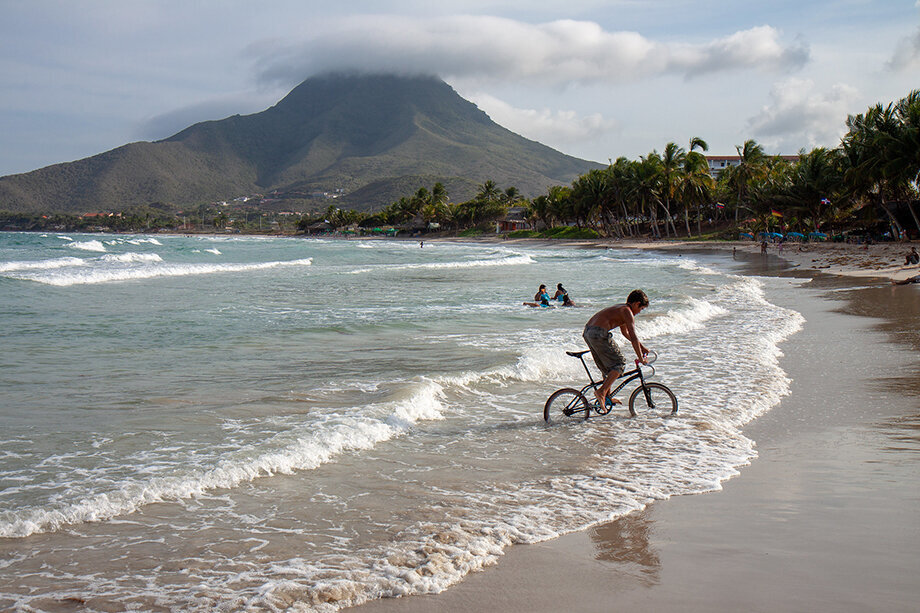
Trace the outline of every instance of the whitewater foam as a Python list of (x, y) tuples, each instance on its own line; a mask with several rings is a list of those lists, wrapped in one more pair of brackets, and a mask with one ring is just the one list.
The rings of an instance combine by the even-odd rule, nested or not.
[[(409, 385), (396, 393), (396, 398), (367, 407), (367, 416), (328, 416), (290, 432), (281, 432), (262, 444), (249, 446), (217, 459), (211, 469), (183, 469), (179, 464), (170, 476), (158, 476), (143, 480), (128, 479), (111, 489), (63, 506), (26, 509), (0, 512), (0, 538), (12, 538), (56, 530), (68, 525), (101, 521), (132, 513), (149, 504), (193, 498), (217, 489), (231, 489), (242, 483), (277, 474), (290, 474), (297, 471), (314, 469), (343, 453), (372, 448), (377, 444), (403, 434), (419, 421), (443, 419), (443, 388), (432, 380), (423, 380)], [(47, 458), (53, 462), (58, 458)]]
[(165, 264), (160, 257), (154, 254), (122, 254), (126, 259), (109, 260), (110, 263), (150, 264), (145, 266), (93, 267), (86, 269), (57, 271), (42, 273), (25, 273), (10, 275), (10, 277), (63, 287), (75, 285), (105, 283), (156, 278), (254, 271), (283, 267), (311, 266), (312, 258), (284, 261), (263, 262), (248, 264)]
[(360, 268), (349, 271), (350, 274), (358, 274), (387, 271), (416, 270), (425, 269), (429, 270), (470, 268), (534, 264), (534, 260), (528, 255), (515, 255), (494, 259), (484, 259), (463, 261), (439, 262), (394, 264), (384, 264)]
[(75, 266), (82, 266), (87, 264), (86, 260), (74, 257), (63, 257), (54, 259), (35, 261), (16, 261), (0, 263), (0, 273), (9, 272), (33, 270), (47, 270), (51, 269)]
[(106, 252), (106, 247), (100, 240), (91, 240), (89, 241), (81, 241), (68, 243), (67, 247), (82, 250), (100, 252)]

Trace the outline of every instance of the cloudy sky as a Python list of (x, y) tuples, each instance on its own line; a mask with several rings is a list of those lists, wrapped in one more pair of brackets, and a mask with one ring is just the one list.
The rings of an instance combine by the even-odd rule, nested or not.
[(792, 153), (818, 145), (836, 146), (844, 131), (846, 114), (862, 112), (871, 104), (898, 100), (920, 84), (920, 0), (456, 0), (446, 3), (417, 0), (331, 2), (308, 0), (0, 0), (0, 176), (94, 155), (132, 141), (162, 139), (195, 122), (264, 110), (310, 75), (339, 69), (436, 74), (505, 127), (573, 155), (602, 162), (622, 156), (636, 158), (673, 141), (684, 146), (694, 135), (708, 141), (711, 154), (734, 154), (735, 146), (753, 137), (771, 153)]

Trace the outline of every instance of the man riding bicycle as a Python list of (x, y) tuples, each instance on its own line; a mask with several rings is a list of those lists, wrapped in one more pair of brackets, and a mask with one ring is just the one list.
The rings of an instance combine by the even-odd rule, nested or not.
[[(611, 330), (618, 327), (625, 338), (630, 341), (639, 361), (643, 364), (647, 364), (646, 355), (649, 351), (639, 340), (634, 329), (634, 317), (649, 305), (649, 299), (643, 291), (637, 289), (630, 293), (625, 304), (619, 304), (603, 309), (591, 317), (585, 326), (583, 337), (590, 350), (595, 363), (604, 377), (603, 384), (594, 392), (600, 407), (605, 406), (605, 400), (614, 382), (624, 372), (626, 360), (613, 340)], [(618, 399), (610, 399), (614, 404), (622, 404)]]

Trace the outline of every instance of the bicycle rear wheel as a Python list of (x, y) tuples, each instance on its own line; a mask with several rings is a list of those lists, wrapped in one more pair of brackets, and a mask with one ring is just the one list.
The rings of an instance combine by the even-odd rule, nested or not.
[(635, 417), (640, 412), (644, 414), (672, 415), (678, 413), (678, 402), (673, 392), (663, 384), (652, 382), (636, 388), (629, 397), (628, 406), (631, 416)]
[(587, 419), (590, 415), (590, 405), (586, 398), (577, 390), (570, 388), (557, 389), (547, 400), (544, 407), (544, 419), (548, 422), (552, 420)]

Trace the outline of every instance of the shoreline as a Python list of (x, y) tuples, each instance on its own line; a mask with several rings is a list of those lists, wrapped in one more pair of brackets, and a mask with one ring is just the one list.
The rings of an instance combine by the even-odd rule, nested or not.
[[(920, 378), (915, 374), (920, 343), (920, 293), (910, 287), (893, 287), (886, 281), (917, 273), (883, 259), (904, 245), (869, 246), (868, 254), (848, 254), (863, 248), (855, 245), (778, 255), (773, 248), (764, 259), (757, 244), (586, 242), (580, 246), (709, 254), (729, 258), (723, 264), (746, 275), (798, 278), (797, 288), (778, 292), (779, 304), (805, 314), (805, 328), (782, 344), (781, 364), (792, 380), (791, 393), (769, 412), (744, 427), (744, 434), (756, 442), (759, 456), (715, 492), (671, 498), (594, 528), (540, 543), (510, 546), (496, 565), (470, 575), (440, 594), (371, 601), (360, 608), (368, 613), (461, 612), (480, 609), (532, 613), (566, 610), (710, 611), (841, 610), (912, 611), (920, 592), (912, 576), (920, 558), (920, 524), (914, 511), (919, 498), (913, 486), (920, 454)], [(865, 368), (868, 354), (876, 368)]]
[[(879, 278), (898, 281), (920, 273), (920, 265), (904, 265), (904, 259), (914, 242), (906, 241), (862, 245), (832, 242), (769, 244), (767, 254), (781, 259), (791, 267), (810, 272), (866, 279)], [(483, 242), (507, 245), (522, 244), (590, 248), (631, 249), (667, 252), (706, 253), (730, 253), (734, 255), (763, 257), (760, 251), (760, 243), (752, 241), (700, 241), (689, 239), (671, 239), (653, 240), (601, 238), (595, 239), (570, 239), (528, 238), (506, 239), (491, 235), (472, 237), (439, 236), (435, 237), (389, 237), (381, 236), (333, 237), (296, 234), (241, 234), (211, 232), (191, 233), (185, 232), (165, 233), (125, 232), (99, 233), (80, 231), (89, 234), (133, 234), (156, 236), (213, 237), (251, 237), (340, 240), (379, 240), (436, 244), (440, 242)]]

